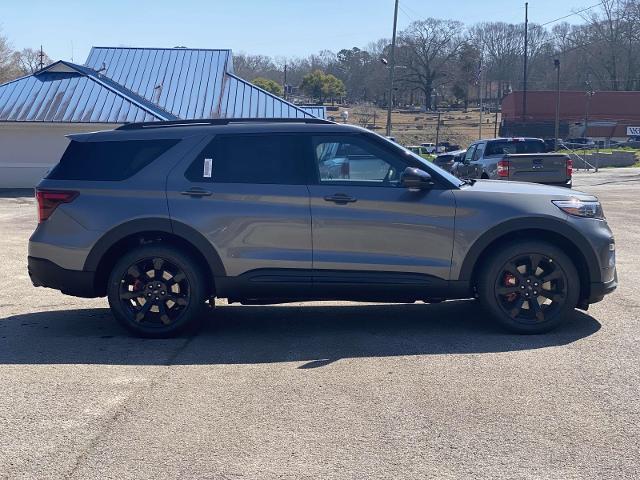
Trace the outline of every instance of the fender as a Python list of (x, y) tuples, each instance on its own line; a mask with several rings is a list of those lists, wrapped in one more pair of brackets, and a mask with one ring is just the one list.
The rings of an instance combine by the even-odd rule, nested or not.
[(119, 225), (105, 233), (94, 245), (86, 259), (83, 271), (96, 271), (100, 261), (109, 248), (119, 241), (129, 236), (146, 232), (166, 232), (177, 236), (194, 246), (205, 258), (210, 269), (214, 276), (226, 276), (226, 271), (219, 255), (211, 243), (199, 232), (188, 225), (165, 218), (148, 218), (132, 220)]
[(592, 247), (586, 238), (577, 230), (557, 219), (542, 217), (513, 219), (497, 225), (481, 235), (473, 244), (466, 254), (460, 270), (459, 280), (470, 281), (474, 267), (482, 252), (494, 241), (504, 235), (530, 229), (544, 230), (561, 236), (576, 247), (585, 259), (591, 281), (600, 281), (600, 265)]

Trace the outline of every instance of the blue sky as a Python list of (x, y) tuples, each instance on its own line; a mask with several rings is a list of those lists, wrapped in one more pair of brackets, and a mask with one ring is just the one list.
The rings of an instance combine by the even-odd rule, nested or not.
[[(274, 56), (304, 56), (325, 49), (337, 51), (341, 48), (355, 46), (361, 47), (378, 38), (391, 36), (393, 0), (103, 0), (0, 0), (0, 29), (16, 50), (26, 47), (37, 48), (41, 43), (52, 59), (72, 59), (79, 63), (84, 62), (91, 46), (129, 46), (230, 48), (236, 52), (258, 53)], [(399, 29), (403, 28), (413, 20), (430, 16), (460, 20), (469, 24), (481, 21), (522, 21), (524, 16), (524, 2), (503, 0), (452, 0), (446, 1), (400, 0)], [(597, 2), (593, 0), (529, 0), (529, 17), (531, 22), (543, 23)], [(581, 18), (574, 16), (567, 20), (578, 22)]]

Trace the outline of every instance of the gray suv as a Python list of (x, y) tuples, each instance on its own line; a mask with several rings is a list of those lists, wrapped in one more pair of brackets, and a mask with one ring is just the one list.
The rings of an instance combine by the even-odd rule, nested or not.
[(33, 285), (55, 288), (67, 294), (84, 297), (107, 296), (115, 318), (137, 335), (166, 338), (200, 322), (206, 303), (217, 297), (245, 304), (266, 304), (291, 301), (332, 299), (393, 302), (436, 301), (476, 297), (502, 325), (521, 333), (540, 333), (555, 327), (577, 307), (584, 309), (616, 288), (615, 243), (596, 197), (566, 189), (525, 183), (484, 180), (463, 181), (391, 141), (364, 129), (320, 120), (277, 120), (222, 120), (128, 124), (115, 130), (74, 135), (60, 162), (36, 188), (40, 221), (30, 240), (28, 264)]

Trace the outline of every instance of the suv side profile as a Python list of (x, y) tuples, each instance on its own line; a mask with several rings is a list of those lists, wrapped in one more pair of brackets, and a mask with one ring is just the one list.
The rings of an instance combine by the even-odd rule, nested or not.
[(58, 289), (66, 294), (84, 297), (107, 296), (115, 318), (135, 334), (151, 337), (170, 337), (199, 322), (206, 302), (217, 297), (247, 304), (329, 299), (391, 302), (437, 301), (476, 297), (501, 324), (519, 333), (540, 333), (554, 328), (577, 307), (585, 309), (617, 287), (614, 239), (596, 197), (566, 189), (525, 183), (482, 180), (463, 181), (389, 140), (365, 129), (319, 120), (225, 120), (129, 124), (112, 131), (74, 135), (60, 162), (38, 186), (39, 223), (29, 242), (28, 266), (33, 285)]

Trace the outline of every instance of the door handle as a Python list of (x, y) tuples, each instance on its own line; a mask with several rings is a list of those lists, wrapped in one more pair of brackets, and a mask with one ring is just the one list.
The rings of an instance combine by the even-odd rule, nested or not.
[(357, 201), (357, 199), (349, 195), (341, 193), (337, 193), (337, 194), (325, 196), (323, 200), (333, 202), (339, 204), (343, 204), (352, 203)]
[(180, 192), (181, 194), (182, 195), (194, 197), (198, 197), (211, 196), (213, 192), (197, 187), (195, 187), (188, 190)]

